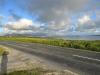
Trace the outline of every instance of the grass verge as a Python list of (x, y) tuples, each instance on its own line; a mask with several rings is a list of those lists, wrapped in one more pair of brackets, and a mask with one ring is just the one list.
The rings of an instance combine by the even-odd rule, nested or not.
[(46, 38), (41, 38), (27, 37), (0, 37), (0, 40), (3, 41), (11, 41), (22, 42), (35, 43), (45, 44), (50, 45), (63, 47), (74, 48), (78, 49), (82, 49), (85, 50), (83, 49), (87, 50), (100, 52), (100, 40), (91, 41), (89, 40), (90, 41), (86, 40), (66, 40), (60, 39)]
[[(23, 70), (11, 72), (5, 75), (43, 75), (44, 75), (49, 72), (53, 72), (52, 71), (41, 69), (43, 68), (34, 68), (36, 69), (28, 70)], [(6, 74), (2, 74), (4, 75)]]

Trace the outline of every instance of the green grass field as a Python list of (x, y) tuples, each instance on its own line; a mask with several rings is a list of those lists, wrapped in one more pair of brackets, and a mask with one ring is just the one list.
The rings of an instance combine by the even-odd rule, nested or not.
[(82, 49), (85, 50), (83, 49), (88, 50), (100, 52), (100, 40), (91, 41), (89, 40), (90, 41), (84, 40), (66, 40), (60, 39), (46, 38), (42, 38), (28, 37), (0, 37), (0, 40), (3, 41), (13, 41), (22, 42), (35, 43), (45, 44), (50, 45), (63, 47), (74, 48), (78, 49)]

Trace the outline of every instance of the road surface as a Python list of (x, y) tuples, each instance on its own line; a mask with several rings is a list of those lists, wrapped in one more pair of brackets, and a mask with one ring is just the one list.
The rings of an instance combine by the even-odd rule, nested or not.
[(2, 45), (8, 46), (21, 51), (28, 53), (32, 55), (34, 55), (41, 58), (46, 59), (48, 61), (59, 64), (59, 66), (61, 66), (70, 70), (74, 72), (79, 74), (80, 75), (100, 75), (100, 53), (89, 51), (76, 49), (68, 48), (64, 48), (52, 46), (40, 44), (32, 43), (26, 43), (12, 42), (6, 41), (8, 42), (0, 42), (1, 46)]

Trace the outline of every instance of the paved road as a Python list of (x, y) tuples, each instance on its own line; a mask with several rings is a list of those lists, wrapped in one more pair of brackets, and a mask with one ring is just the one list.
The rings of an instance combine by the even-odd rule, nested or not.
[(52, 46), (45, 45), (32, 43), (26, 43), (10, 42), (0, 42), (0, 44), (8, 46), (24, 52), (40, 57), (41, 57), (49, 61), (54, 62), (69, 69), (74, 72), (78, 73), (80, 75), (100, 75), (100, 53), (93, 52), (84, 50), (80, 50), (68, 48), (63, 48)]

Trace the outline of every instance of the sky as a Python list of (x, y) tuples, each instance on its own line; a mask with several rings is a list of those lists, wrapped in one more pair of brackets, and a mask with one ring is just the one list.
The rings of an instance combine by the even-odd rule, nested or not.
[(11, 34), (31, 34), (41, 36), (59, 36), (76, 35), (100, 35), (100, 0), (0, 0), (0, 35)]

